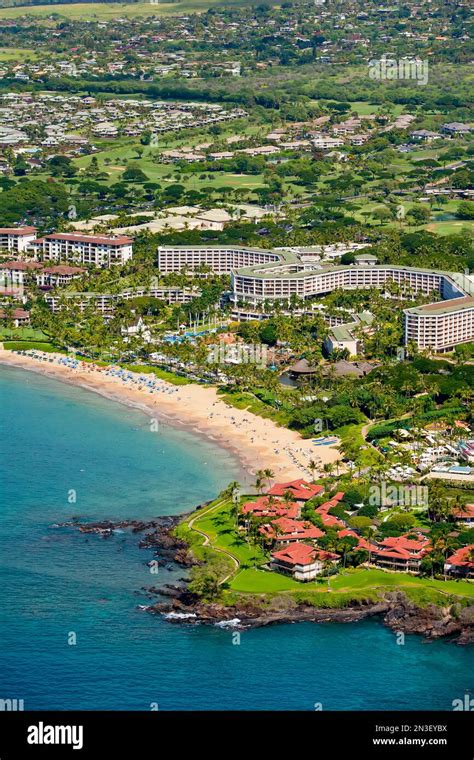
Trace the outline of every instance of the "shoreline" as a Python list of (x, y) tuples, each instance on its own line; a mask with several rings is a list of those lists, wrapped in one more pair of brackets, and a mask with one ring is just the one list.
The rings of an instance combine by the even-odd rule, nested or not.
[[(356, 623), (369, 618), (378, 618), (381, 623), (396, 633), (421, 635), (427, 640), (445, 639), (460, 645), (472, 645), (474, 641), (474, 629), (471, 604), (454, 612), (451, 602), (444, 607), (432, 604), (422, 606), (411, 600), (402, 588), (394, 588), (378, 594), (361, 597), (356, 595), (341, 605), (312, 604), (309, 600), (299, 602), (290, 594), (242, 593), (229, 605), (221, 600), (205, 601), (189, 589), (189, 580), (186, 576), (175, 583), (141, 588), (151, 603), (138, 605), (138, 609), (149, 614), (160, 616), (169, 623), (181, 625), (208, 625), (231, 630), (245, 630), (283, 624), (306, 623)], [(160, 517), (150, 521), (122, 520), (118, 522), (104, 521), (93, 523), (68, 522), (54, 526), (73, 528), (81, 533), (106, 538), (112, 536), (117, 529), (130, 530), (142, 537), (138, 541), (139, 548), (153, 552), (154, 561), (161, 565), (177, 565), (185, 571), (200, 563), (186, 540), (175, 535), (175, 528), (183, 521), (183, 515)], [(196, 514), (206, 505), (202, 504), (194, 508), (188, 515)], [(337, 591), (327, 597), (337, 599)]]
[(40, 361), (29, 356), (20, 355), (0, 348), (0, 364), (33, 372), (98, 394), (105, 398), (139, 410), (158, 424), (168, 424), (177, 428), (181, 427), (198, 436), (202, 436), (232, 452), (236, 457), (247, 475), (254, 475), (257, 469), (271, 469), (276, 480), (286, 481), (299, 478), (312, 479), (307, 466), (311, 459), (318, 461), (321, 473), (325, 463), (335, 461), (341, 456), (334, 446), (315, 446), (310, 439), (303, 439), (297, 432), (278, 426), (271, 420), (259, 417), (246, 410), (237, 409), (225, 403), (219, 396), (215, 387), (192, 384), (176, 386), (160, 379), (156, 380), (156, 391), (152, 393), (138, 384), (139, 375), (135, 373), (126, 373), (134, 379), (128, 383), (109, 374), (91, 364), (79, 362), (77, 370), (57, 363), (59, 359), (64, 359), (64, 355), (52, 353), (47, 355), (54, 363)]

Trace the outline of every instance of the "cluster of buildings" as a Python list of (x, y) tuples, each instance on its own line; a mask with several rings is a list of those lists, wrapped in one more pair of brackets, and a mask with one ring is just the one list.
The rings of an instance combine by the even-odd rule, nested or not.
[(160, 299), (170, 305), (187, 303), (201, 294), (199, 288), (184, 288), (169, 286), (150, 286), (125, 289), (117, 293), (78, 292), (47, 293), (44, 299), (53, 313), (57, 313), (61, 311), (65, 304), (77, 307), (81, 312), (90, 306), (105, 318), (112, 317), (119, 302), (141, 297), (147, 297)]
[(430, 423), (426, 427), (408, 430), (401, 428), (395, 431), (392, 436), (385, 443), (392, 451), (398, 452), (411, 460), (411, 466), (403, 465), (392, 467), (388, 474), (392, 480), (410, 480), (417, 472), (424, 475), (431, 473), (435, 475), (439, 474), (455, 480), (471, 479), (471, 473), (474, 473), (474, 433), (466, 422), (455, 420), (451, 426), (441, 421)]
[[(258, 530), (265, 543), (271, 547), (270, 569), (288, 575), (300, 581), (309, 581), (341, 563), (341, 554), (318, 547), (318, 540), (323, 537), (327, 528), (335, 529), (338, 539), (350, 537), (356, 540), (353, 550), (366, 552), (368, 564), (387, 570), (419, 573), (422, 560), (432, 549), (429, 539), (422, 530), (415, 530), (409, 534), (370, 541), (348, 526), (344, 520), (331, 514), (331, 509), (343, 503), (345, 492), (338, 492), (325, 502), (314, 507), (314, 512), (320, 517), (323, 529), (301, 518), (302, 508), (314, 499), (319, 499), (324, 493), (325, 487), (300, 480), (274, 484), (266, 494), (243, 504), (240, 511), (240, 521), (245, 526), (251, 518), (257, 518), (260, 524)], [(454, 577), (474, 577), (473, 545), (458, 550), (446, 559), (445, 573)], [(455, 522), (467, 525), (474, 523), (474, 505), (466, 505), (454, 515)]]
[(0, 286), (4, 291), (19, 292), (27, 285), (34, 282), (40, 287), (47, 288), (66, 286), (73, 280), (83, 276), (87, 271), (83, 268), (61, 264), (48, 267), (41, 263), (36, 261), (20, 261), (17, 260), (0, 263)]
[(337, 289), (347, 290), (376, 288), (385, 292), (389, 298), (394, 294), (414, 299), (417, 295), (433, 296), (433, 302), (422, 306), (415, 306), (404, 310), (404, 331), (405, 343), (413, 342), (421, 349), (427, 348), (437, 352), (450, 351), (457, 345), (474, 341), (474, 276), (466, 274), (391, 264), (378, 265), (372, 255), (361, 255), (354, 265), (328, 265), (319, 261), (309, 261), (300, 253), (284, 250), (269, 250), (232, 246), (168, 246), (158, 248), (158, 268), (164, 273), (201, 269), (202, 273), (231, 274), (231, 300), (235, 305), (246, 304), (256, 309), (270, 303), (290, 303), (291, 299), (310, 300), (327, 294)]
[[(228, 209), (220, 208), (204, 208), (188, 205), (169, 207), (157, 213), (154, 219), (127, 226), (111, 228), (114, 234), (137, 234), (148, 229), (153, 235), (161, 232), (166, 233), (172, 230), (180, 231), (185, 230), (205, 230), (222, 231), (230, 224), (238, 220), (256, 222), (271, 213), (268, 209), (252, 204), (231, 204)], [(92, 219), (88, 222), (73, 222), (74, 229), (91, 229), (102, 220), (98, 216), (96, 220)], [(114, 217), (110, 215), (101, 218), (111, 225)]]
[(416, 130), (410, 132), (409, 136), (412, 142), (424, 142), (428, 143), (446, 137), (454, 138), (465, 137), (472, 131), (472, 127), (467, 124), (459, 122), (450, 122), (448, 123), (442, 124), (438, 132), (424, 129)]
[[(189, 127), (206, 126), (242, 117), (246, 112), (239, 108), (228, 108), (212, 103), (180, 103), (125, 99), (108, 99), (99, 101), (92, 96), (64, 95), (49, 93), (26, 93), (8, 92), (0, 96), (0, 147), (11, 147), (16, 155), (21, 155), (32, 169), (41, 167), (46, 159), (57, 154), (73, 156), (92, 152), (95, 148), (90, 141), (91, 137), (103, 139), (125, 136), (137, 136), (146, 131), (157, 134), (171, 130), (175, 131)], [(0, 170), (8, 171), (12, 168), (5, 162), (0, 165)]]
[[(131, 238), (126, 236), (86, 235), (78, 233), (50, 233), (40, 237), (36, 237), (36, 229), (32, 227), (20, 227), (16, 228), (0, 228), (0, 250), (28, 256), (35, 260), (68, 262), (101, 268), (107, 268), (114, 265), (124, 265), (133, 258), (133, 242)], [(15, 272), (14, 267), (10, 271)]]

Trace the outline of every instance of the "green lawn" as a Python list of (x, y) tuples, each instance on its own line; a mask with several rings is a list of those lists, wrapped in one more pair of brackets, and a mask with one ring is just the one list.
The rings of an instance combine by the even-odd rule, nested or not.
[(421, 578), (403, 573), (387, 572), (376, 569), (365, 569), (349, 570), (332, 578), (330, 582), (331, 592), (328, 592), (326, 579), (320, 582), (301, 583), (289, 577), (278, 574), (256, 569), (242, 569), (232, 580), (229, 585), (232, 590), (243, 593), (309, 592), (347, 594), (362, 592), (376, 592), (399, 588), (420, 601), (424, 599), (429, 600), (437, 598), (441, 602), (445, 594), (470, 598), (474, 597), (474, 584), (466, 581), (456, 581), (452, 580), (442, 581)]
[(14, 328), (0, 327), (0, 340), (5, 340), (44, 341), (48, 342), (49, 338), (45, 333), (40, 330), (26, 327), (22, 328)]
[(271, 572), (250, 568), (239, 571), (229, 584), (230, 588), (234, 591), (245, 593), (276, 593), (286, 591), (301, 590), (307, 586), (287, 576)]
[[(28, 59), (33, 59), (37, 57), (37, 53), (31, 49), (25, 48), (15, 48), (11, 47), (6, 48), (2, 47), (0, 49), (0, 63), (12, 61), (24, 61)], [(1, 15), (1, 9), (0, 11), (0, 17)]]
[(259, 400), (252, 393), (236, 391), (229, 393), (219, 393), (220, 399), (225, 403), (238, 409), (247, 410), (252, 413), (261, 417), (271, 419), (278, 424), (284, 426), (288, 420), (287, 414), (283, 411), (279, 411), (273, 407)]
[(235, 522), (230, 513), (231, 501), (226, 501), (220, 506), (199, 518), (194, 521), (193, 528), (200, 530), (207, 534), (210, 539), (211, 545), (217, 548), (226, 550), (236, 558), (241, 564), (262, 564), (267, 559), (261, 549), (248, 544), (245, 539), (245, 536), (236, 535)]
[[(347, 604), (353, 599), (369, 598), (374, 599), (383, 591), (400, 589), (421, 605), (430, 603), (451, 604), (456, 596), (466, 600), (474, 598), (474, 584), (467, 581), (433, 580), (396, 572), (388, 572), (378, 569), (357, 568), (343, 571), (331, 578), (329, 591), (326, 578), (308, 583), (301, 583), (290, 577), (258, 568), (269, 559), (259, 547), (249, 546), (244, 535), (240, 536), (236, 532), (234, 519), (231, 513), (231, 502), (216, 500), (197, 517), (195, 512), (177, 528), (178, 535), (190, 542), (197, 556), (206, 559), (205, 553), (214, 548), (226, 550), (241, 563), (241, 567), (229, 582), (229, 593), (267, 594), (290, 593), (317, 606), (334, 606)], [(210, 542), (204, 551), (204, 538), (197, 530), (204, 532), (209, 538)], [(194, 519), (193, 527), (189, 530), (189, 522)], [(334, 597), (330, 603), (328, 597)]]
[(66, 353), (50, 343), (46, 342), (23, 341), (19, 340), (17, 341), (4, 341), (3, 344), (4, 349), (13, 351), (18, 350), (32, 350), (48, 352), (57, 352)]

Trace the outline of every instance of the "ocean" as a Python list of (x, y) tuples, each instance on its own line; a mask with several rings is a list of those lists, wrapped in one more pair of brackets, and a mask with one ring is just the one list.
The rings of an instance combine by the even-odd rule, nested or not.
[(374, 619), (355, 624), (293, 624), (243, 631), (238, 642), (232, 631), (213, 627), (176, 625), (138, 609), (148, 601), (143, 587), (172, 582), (184, 574), (182, 570), (160, 568), (158, 576), (151, 574), (147, 564), (152, 554), (137, 548), (137, 536), (119, 532), (106, 539), (52, 526), (75, 517), (86, 519), (152, 518), (157, 515), (181, 513), (212, 497), (230, 481), (241, 477), (240, 466), (231, 453), (193, 433), (163, 424), (153, 433), (147, 417), (141, 412), (103, 398), (94, 393), (18, 369), (0, 366), (1, 451), (0, 462), (0, 585), (2, 592), (0, 619), (0, 699), (23, 699), (25, 709), (186, 710), (221, 709), (256, 710), (451, 710), (453, 699), (462, 699), (472, 685), (474, 650), (443, 641), (428, 643), (421, 638), (407, 635), (404, 645), (398, 645), (396, 635)]

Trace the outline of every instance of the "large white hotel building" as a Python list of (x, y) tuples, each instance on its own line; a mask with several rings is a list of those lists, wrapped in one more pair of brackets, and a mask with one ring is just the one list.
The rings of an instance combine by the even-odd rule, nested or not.
[(93, 265), (99, 267), (109, 267), (115, 265), (123, 265), (133, 257), (132, 239), (125, 236), (118, 236), (84, 235), (76, 233), (53, 233), (46, 235), (31, 242), (28, 247), (28, 251), (44, 260), (65, 261), (86, 265)]
[(339, 288), (345, 290), (364, 288), (374, 288), (390, 291), (390, 285), (398, 286), (400, 295), (411, 297), (418, 294), (433, 295), (433, 303), (404, 310), (405, 342), (414, 341), (420, 349), (428, 348), (434, 351), (448, 351), (458, 344), (474, 341), (474, 277), (457, 273), (388, 264), (376, 265), (327, 266), (302, 261), (297, 253), (229, 246), (223, 247), (210, 246), (182, 247), (161, 247), (158, 251), (158, 265), (162, 273), (207, 267), (214, 273), (231, 275), (233, 302), (257, 307), (272, 301), (287, 301), (294, 295), (307, 299), (325, 295)]
[(31, 226), (27, 226), (23, 227), (5, 228), (0, 228), (0, 252), (4, 250), (6, 251), (19, 253), (23, 252), (26, 248), (36, 237), (36, 228)]
[[(242, 267), (273, 262), (280, 262), (281, 254), (275, 251), (237, 246), (220, 247), (212, 246), (194, 246), (190, 247), (174, 246), (164, 246), (158, 248), (158, 268), (162, 274), (187, 270), (197, 270), (198, 277), (200, 268), (208, 268), (214, 274), (227, 274)], [(206, 272), (201, 272), (205, 276)]]

